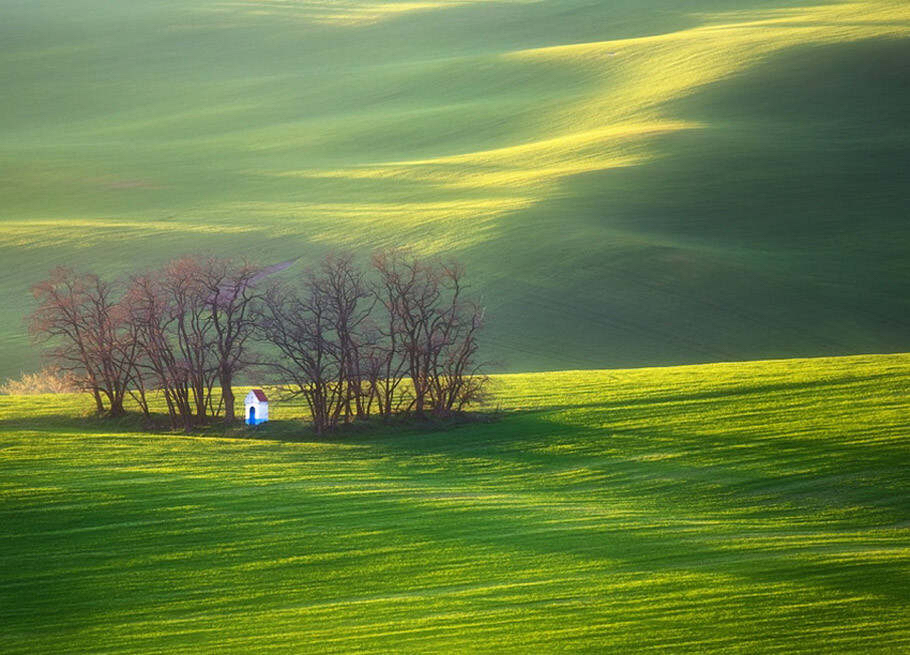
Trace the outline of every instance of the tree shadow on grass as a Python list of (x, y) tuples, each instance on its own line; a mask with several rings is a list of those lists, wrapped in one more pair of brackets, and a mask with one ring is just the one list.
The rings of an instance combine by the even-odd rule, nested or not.
[[(863, 594), (906, 602), (910, 593), (899, 581), (906, 578), (906, 561), (898, 556), (883, 562), (874, 551), (900, 547), (900, 536), (892, 530), (910, 518), (910, 512), (895, 494), (892, 484), (900, 485), (902, 461), (893, 450), (850, 466), (860, 450), (849, 446), (826, 454), (835, 462), (847, 462), (839, 471), (818, 474), (787, 472), (777, 475), (719, 464), (699, 465), (688, 460), (645, 460), (634, 457), (649, 448), (644, 432), (637, 447), (603, 456), (534, 453), (522, 458), (520, 451), (497, 446), (465, 453), (467, 464), (456, 459), (441, 472), (437, 461), (427, 461), (426, 469), (409, 477), (408, 486), (421, 488), (412, 501), (400, 502), (400, 531), (414, 531), (413, 539), (439, 539), (491, 546), (502, 552), (524, 551), (544, 556), (567, 555), (617, 571), (641, 573), (683, 571), (710, 575), (719, 573), (773, 585), (788, 583), (832, 589), (840, 595)], [(545, 416), (524, 415), (510, 426), (527, 438), (557, 432), (562, 443), (590, 438), (593, 431), (555, 423)], [(818, 457), (820, 444), (781, 439), (796, 468)], [(414, 511), (423, 515), (419, 522), (404, 519)], [(772, 445), (761, 459), (773, 458)], [(683, 438), (666, 432), (661, 436)]]
[[(688, 585), (705, 585), (718, 576), (774, 587), (785, 585), (810, 600), (830, 592), (842, 597), (869, 596), (866, 604), (908, 602), (904, 560), (877, 561), (874, 550), (900, 548), (898, 532), (884, 539), (880, 532), (864, 542), (863, 532), (908, 515), (888, 489), (879, 488), (862, 503), (879, 504), (888, 512), (866, 518), (859, 503), (861, 470), (891, 475), (906, 461), (887, 453), (855, 469), (848, 464), (858, 453), (851, 448), (829, 450), (826, 457), (839, 464), (844, 478), (834, 489), (828, 476), (814, 481), (814, 493), (826, 502), (808, 503), (781, 486), (788, 476), (694, 459), (646, 459), (639, 456), (699, 440), (681, 429), (614, 431), (608, 423), (595, 428), (562, 422), (553, 412), (530, 412), (506, 416), (503, 421), (450, 432), (391, 434), (381, 440), (364, 435), (348, 442), (378, 447), (348, 451), (330, 460), (301, 447), (275, 450), (276, 464), (304, 465), (313, 456), (323, 469), (343, 471), (349, 459), (358, 473), (341, 494), (338, 479), (326, 486), (288, 479), (288, 486), (276, 484), (272, 469), (262, 469), (262, 487), (255, 471), (209, 478), (196, 471), (171, 471), (159, 479), (149, 471), (136, 491), (130, 491), (124, 505), (84, 502), (80, 497), (13, 514), (22, 531), (34, 532), (33, 515), (54, 534), (8, 541), (9, 552), (46, 553), (73, 563), (67, 580), (49, 578), (39, 559), (26, 559), (33, 586), (56, 595), (54, 605), (36, 605), (22, 583), (6, 588), (6, 598), (58, 622), (74, 625), (128, 602), (153, 613), (155, 596), (189, 600), (191, 613), (201, 588), (219, 594), (223, 585), (263, 584), (253, 573), (240, 573), (244, 563), (336, 547), (344, 562), (345, 547), (331, 540), (314, 545), (300, 527), (317, 525), (321, 536), (359, 532), (381, 535), (390, 548), (389, 571), (407, 570), (401, 544), (426, 543), (457, 558), (468, 550), (523, 554), (547, 563), (552, 576), (559, 576), (562, 557), (582, 563), (591, 576), (609, 576), (612, 572), (665, 577), (680, 573), (705, 577), (679, 583), (680, 603)], [(162, 554), (195, 552), (201, 554), (175, 561), (142, 560), (138, 570), (100, 569), (99, 579), (78, 552), (101, 553), (94, 564), (115, 567), (125, 550), (148, 541)], [(798, 467), (831, 443), (781, 438)], [(149, 506), (191, 506), (186, 523), (148, 522)], [(101, 594), (97, 585), (127, 580), (134, 586), (126, 600)], [(72, 423), (72, 416), (44, 416), (39, 422), (49, 433)], [(167, 585), (178, 572), (189, 579), (205, 570), (201, 583), (174, 590)], [(645, 410), (644, 405), (606, 411), (622, 421)], [(584, 445), (581, 450), (540, 450), (540, 445)], [(92, 492), (108, 499), (104, 482), (92, 482)], [(759, 461), (773, 460), (774, 444), (766, 444)], [(353, 581), (379, 582), (348, 568)], [(77, 516), (76, 531), (55, 534)], [(830, 522), (819, 509), (841, 514), (840, 520)], [(707, 440), (700, 450), (709, 453), (719, 445)], [(119, 524), (124, 530), (94, 531)], [(576, 477), (562, 475), (568, 470), (586, 473)], [(10, 433), (10, 421), (3, 421), (2, 432)], [(366, 478), (386, 484), (357, 483)], [(598, 443), (595, 455), (586, 445)]]
[(216, 420), (206, 425), (187, 430), (171, 428), (166, 414), (153, 414), (150, 420), (138, 412), (129, 412), (124, 416), (115, 418), (67, 413), (44, 413), (33, 416), (18, 416), (0, 419), (0, 436), (39, 433), (114, 437), (149, 436), (185, 438), (245, 439), (294, 443), (323, 443), (344, 442), (364, 444), (396, 437), (440, 433), (462, 428), (494, 423), (504, 416), (504, 412), (494, 411), (466, 413), (445, 418), (397, 417), (388, 422), (374, 418), (343, 424), (334, 432), (318, 434), (306, 418), (275, 419), (252, 427), (239, 421), (232, 423)]
[[(349, 495), (328, 494), (319, 502), (333, 511), (315, 519), (341, 530), (357, 527), (389, 531), (409, 541), (452, 542), (548, 556), (566, 555), (611, 570), (639, 573), (679, 571), (728, 575), (765, 584), (789, 583), (906, 602), (905, 558), (876, 559), (875, 549), (898, 549), (902, 526), (910, 517), (901, 499), (909, 492), (903, 472), (910, 463), (905, 445), (889, 436), (889, 424), (866, 426), (861, 416), (843, 429), (789, 434), (764, 414), (740, 426), (729, 411), (750, 412), (758, 408), (742, 401), (752, 395), (764, 403), (773, 392), (812, 392), (850, 383), (888, 377), (884, 375), (848, 376), (797, 383), (770, 383), (605, 402), (581, 402), (544, 410), (509, 413), (496, 423), (473, 423), (432, 431), (425, 426), (396, 426), (318, 437), (297, 421), (273, 421), (255, 428), (194, 436), (296, 442), (342, 442), (366, 447), (346, 454), (377, 479), (393, 483), (388, 491), (352, 488)], [(55, 433), (111, 437), (150, 436), (126, 419), (109, 420), (60, 414), (0, 419), (0, 434)], [(697, 420), (705, 410), (720, 410), (713, 420), (730, 422), (730, 431), (699, 432)], [(308, 449), (282, 449), (274, 456), (287, 464), (316, 457)], [(248, 493), (248, 479), (226, 477), (222, 482)], [(203, 545), (224, 537), (214, 530), (196, 535)], [(298, 520), (307, 510), (288, 503), (287, 516)], [(228, 503), (233, 494), (207, 496), (208, 503)], [(874, 427), (878, 432), (867, 442), (853, 438)], [(343, 471), (345, 459), (329, 463)], [(769, 408), (790, 411), (786, 402)], [(318, 484), (306, 493), (319, 498)], [(868, 529), (877, 531), (867, 542), (863, 536)]]

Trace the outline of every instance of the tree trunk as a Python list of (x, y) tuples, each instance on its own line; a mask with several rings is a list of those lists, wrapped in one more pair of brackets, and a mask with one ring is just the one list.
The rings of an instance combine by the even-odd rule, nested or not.
[(111, 406), (108, 414), (112, 417), (116, 417), (123, 416), (125, 412), (123, 405), (123, 397), (114, 396), (111, 400)]
[(99, 416), (104, 413), (104, 407), (100, 392), (97, 387), (93, 387), (92, 390), (93, 395), (96, 405), (96, 411)]
[(225, 414), (225, 420), (228, 422), (233, 422), (236, 420), (235, 413), (235, 398), (232, 389), (232, 376), (230, 372), (222, 372), (220, 379), (222, 398), (224, 404)]

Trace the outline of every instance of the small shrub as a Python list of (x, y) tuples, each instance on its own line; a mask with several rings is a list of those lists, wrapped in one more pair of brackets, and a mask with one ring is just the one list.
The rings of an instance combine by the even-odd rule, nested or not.
[(22, 373), (18, 379), (7, 379), (0, 387), (0, 393), (10, 395), (29, 395), (49, 393), (71, 393), (79, 390), (79, 386), (74, 375), (68, 372), (62, 371), (58, 367), (50, 366), (33, 373)]

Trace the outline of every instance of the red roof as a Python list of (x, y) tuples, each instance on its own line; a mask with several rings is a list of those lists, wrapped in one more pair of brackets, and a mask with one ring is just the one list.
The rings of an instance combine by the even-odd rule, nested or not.
[(257, 399), (261, 402), (268, 402), (268, 399), (262, 389), (252, 389), (252, 393), (254, 393)]

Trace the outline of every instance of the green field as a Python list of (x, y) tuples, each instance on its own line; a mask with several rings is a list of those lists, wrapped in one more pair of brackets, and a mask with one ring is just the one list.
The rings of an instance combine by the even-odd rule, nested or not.
[(116, 277), (199, 251), (271, 263), (301, 256), (289, 279), (330, 250), (349, 249), (365, 260), (373, 249), (395, 246), (463, 261), (488, 314), (482, 354), (496, 373), (488, 421), (434, 429), (427, 424), (361, 427), (323, 440), (310, 433), (299, 404), (272, 404), (272, 421), (254, 430), (214, 427), (195, 435), (147, 432), (136, 415), (112, 421), (91, 417), (89, 396), (0, 396), (0, 653), (371, 652), (592, 652), (793, 653), (910, 651), (910, 358), (910, 346), (910, 2), (895, 0), (0, 0), (0, 380), (40, 365), (26, 333), (30, 286), (60, 264)]
[(1, 0), (0, 133), (0, 379), (38, 365), (21, 321), (30, 308), (27, 288), (59, 263), (117, 276), (195, 249), (274, 262), (301, 254), (306, 261), (332, 248), (352, 248), (364, 255), (377, 246), (402, 245), (463, 260), (490, 310), (487, 356), (503, 371), (597, 368), (907, 350), (910, 331), (910, 224), (906, 219), (910, 198), (910, 5), (904, 0), (740, 0), (430, 0), (421, 2), (262, 0)]
[(290, 420), (297, 410), (279, 404), (257, 440), (145, 434), (83, 416), (91, 407), (84, 397), (0, 397), (0, 608), (0, 651), (5, 653), (84, 652), (366, 652), (641, 651), (732, 653), (906, 652), (910, 640), (910, 354), (662, 368), (501, 376), (494, 381), (503, 419), (442, 432), (372, 433), (319, 442)]

